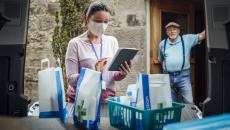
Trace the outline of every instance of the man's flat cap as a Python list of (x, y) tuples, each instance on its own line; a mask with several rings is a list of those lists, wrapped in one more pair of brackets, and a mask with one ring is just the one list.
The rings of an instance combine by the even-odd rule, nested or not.
[(178, 23), (174, 22), (169, 22), (165, 27), (166, 30), (167, 28), (172, 26), (180, 28), (180, 25)]

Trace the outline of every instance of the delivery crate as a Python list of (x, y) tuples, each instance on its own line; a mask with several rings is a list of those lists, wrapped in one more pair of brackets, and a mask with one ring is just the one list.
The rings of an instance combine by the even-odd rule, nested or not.
[(115, 99), (117, 97), (111, 98), (107, 99), (108, 103), (109, 117), (111, 126), (123, 130), (161, 130), (165, 124), (167, 124), (175, 122), (179, 122), (181, 118), (181, 112), (184, 105), (178, 103), (174, 103), (173, 102), (172, 107), (160, 109), (149, 110), (145, 110), (127, 105), (122, 104), (116, 101)]

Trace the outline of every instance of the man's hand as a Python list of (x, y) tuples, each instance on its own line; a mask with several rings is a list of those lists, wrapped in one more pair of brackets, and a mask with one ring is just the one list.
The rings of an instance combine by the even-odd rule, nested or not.
[(204, 40), (206, 37), (206, 33), (204, 29), (199, 35), (199, 41)]
[(160, 61), (155, 59), (151, 62), (156, 65), (161, 63), (160, 62)]

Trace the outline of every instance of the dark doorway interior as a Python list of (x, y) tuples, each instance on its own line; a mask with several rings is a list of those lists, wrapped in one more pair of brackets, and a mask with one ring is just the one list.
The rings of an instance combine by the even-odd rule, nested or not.
[[(207, 68), (206, 61), (206, 55), (207, 47), (206, 42), (205, 40), (201, 42), (201, 44), (196, 46), (192, 49), (191, 56), (194, 57), (196, 62), (195, 67), (195, 83), (194, 96), (194, 100), (195, 104), (199, 106), (199, 104), (205, 100), (207, 94), (206, 93), (206, 85), (207, 87), (206, 80), (206, 66)], [(195, 0), (195, 29), (194, 29), (196, 33), (202, 32), (205, 28), (205, 24), (204, 7), (204, 1), (202, 0)]]
[[(161, 25), (164, 25), (163, 26), (161, 26), (161, 30), (165, 30), (165, 26), (164, 26), (165, 25), (170, 22), (173, 21), (174, 21), (180, 24), (181, 28), (180, 27), (181, 33), (182, 34), (187, 34), (188, 32), (188, 15), (185, 13), (181, 12), (179, 13), (167, 12), (162, 11), (162, 15), (161, 13), (163, 19), (162, 19), (161, 23), (162, 21)], [(164, 39), (168, 37), (165, 31), (162, 31), (162, 35), (161, 35), (162, 37), (160, 38)]]

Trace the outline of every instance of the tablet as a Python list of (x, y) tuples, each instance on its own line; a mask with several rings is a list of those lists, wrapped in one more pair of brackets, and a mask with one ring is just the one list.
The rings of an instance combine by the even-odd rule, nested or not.
[(119, 69), (120, 65), (126, 61), (128, 61), (132, 60), (137, 53), (138, 51), (138, 49), (134, 48), (119, 48), (112, 60), (109, 66), (109, 69), (107, 70), (112, 71), (120, 71)]

